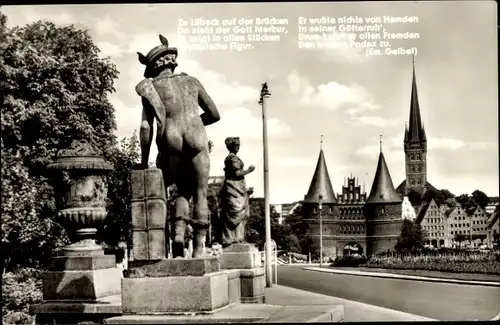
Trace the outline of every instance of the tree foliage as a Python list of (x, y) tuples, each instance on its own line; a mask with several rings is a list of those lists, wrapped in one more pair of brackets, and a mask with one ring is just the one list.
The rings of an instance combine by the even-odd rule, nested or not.
[(109, 159), (112, 155), (116, 142), (113, 132), (116, 128), (114, 110), (108, 99), (108, 94), (114, 91), (113, 82), (118, 74), (116, 67), (107, 60), (98, 57), (99, 51), (86, 31), (77, 29), (73, 26), (59, 28), (52, 23), (39, 21), (22, 27), (7, 28), (5, 15), (0, 13), (0, 86), (2, 90), (1, 123), (2, 191), (2, 250), (7, 270), (20, 266), (43, 266), (55, 249), (68, 243), (68, 238), (54, 217), (56, 213), (53, 190), (48, 181), (45, 167), (60, 149), (68, 147), (73, 139), (87, 139)]
[[(257, 243), (262, 250), (265, 243), (265, 205), (264, 198), (250, 198), (249, 219), (246, 226), (246, 233), (247, 241)], [(278, 250), (295, 251), (299, 251), (300, 249), (299, 240), (293, 232), (292, 227), (288, 224), (279, 224), (278, 220), (280, 215), (273, 210), (275, 209), (271, 209), (270, 217), (271, 225), (271, 237), (276, 243)]]
[(109, 245), (115, 246), (120, 242), (125, 242), (131, 245), (131, 240), (132, 236), (131, 229), (131, 181), (130, 177), (133, 165), (139, 162), (140, 156), (140, 150), (138, 137), (135, 131), (130, 138), (122, 138), (119, 145), (108, 150), (107, 158), (108, 162), (112, 164), (114, 168), (108, 178), (108, 190), (107, 207), (108, 213), (105, 222), (105, 227), (100, 229), (100, 239)]
[(405, 219), (402, 224), (401, 231), (396, 244), (395, 249), (398, 251), (403, 252), (421, 250), (423, 247), (425, 239), (425, 234), (422, 229), (421, 225), (415, 224), (412, 220)]
[(462, 242), (466, 241), (467, 239), (468, 241), (468, 237), (466, 235), (462, 234), (455, 234), (454, 238), (454, 242), (455, 241), (459, 243), (459, 247), (461, 248)]
[(422, 196), (420, 193), (413, 190), (410, 190), (407, 195), (409, 200), (412, 205), (413, 206), (417, 206), (421, 204), (422, 200)]
[(455, 200), (466, 210), (474, 206), (474, 203), (471, 197), (467, 194), (462, 194), (456, 197), (455, 196)]
[(116, 128), (114, 109), (108, 99), (108, 94), (114, 91), (113, 82), (118, 75), (116, 67), (107, 60), (98, 57), (99, 51), (86, 31), (76, 29), (74, 26), (58, 27), (49, 22), (39, 21), (28, 25), (7, 30), (5, 40), (0, 46), (3, 54), (0, 59), (0, 84), (4, 93), (1, 124), (3, 150), (18, 150), (31, 175), (39, 176), (59, 149), (68, 147), (73, 139), (87, 139), (103, 152), (115, 138), (113, 132)]
[(2, 154), (1, 167), (2, 183), (0, 211), (2, 220), (2, 253), (6, 270), (12, 270), (19, 266), (29, 265), (35, 267), (43, 267), (45, 263), (52, 255), (54, 251), (70, 242), (65, 231), (52, 217), (55, 210), (52, 188), (46, 183), (30, 177), (28, 170), (23, 164), (20, 155)]
[(471, 195), (471, 199), (474, 204), (483, 208), (484, 209), (490, 202), (489, 197), (483, 192), (479, 190), (474, 190)]

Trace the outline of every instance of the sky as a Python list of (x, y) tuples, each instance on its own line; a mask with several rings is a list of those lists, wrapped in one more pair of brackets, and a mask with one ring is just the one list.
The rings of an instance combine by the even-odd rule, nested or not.
[[(498, 131), (498, 66), (496, 1), (424, 2), (302, 3), (138, 4), (3, 6), (1, 10), (8, 16), (8, 27), (44, 20), (63, 26), (71, 24), (88, 31), (104, 56), (116, 65), (120, 73), (115, 83), (116, 92), (109, 96), (116, 111), (118, 137), (130, 136), (140, 127), (141, 101), (134, 88), (143, 78), (144, 66), (139, 63), (136, 51), (145, 54), (160, 43), (159, 34), (164, 35), (179, 51), (177, 72), (184, 72), (199, 79), (217, 106), (222, 120), (207, 127), (208, 138), (215, 144), (211, 157), (211, 176), (223, 175), (223, 162), (227, 152), (224, 143), (225, 137), (238, 136), (241, 140), (240, 157), (247, 166), (254, 165), (257, 169), (246, 177), (248, 187), (254, 187), (255, 198), (264, 195), (262, 111), (258, 102), (262, 82), (268, 82), (271, 96), (267, 101), (270, 203), (277, 204), (302, 200), (310, 185), (320, 150), (320, 139), (323, 134), (323, 149), (334, 191), (339, 193), (346, 177), (353, 174), (369, 193), (378, 161), (380, 133), (383, 140), (382, 146), (395, 188), (405, 177), (403, 142), (404, 129), (409, 117), (412, 70), (412, 55), (388, 55), (381, 49), (382, 55), (372, 55), (364, 47), (342, 46), (342, 40), (322, 41), (328, 48), (304, 48), (305, 43), (299, 43), (299, 27), (306, 28), (302, 38), (312, 34), (308, 27), (340, 26), (339, 17), (360, 17), (358, 28), (379, 27), (389, 33), (418, 33), (418, 39), (379, 39), (389, 42), (392, 48), (416, 48), (415, 68), (421, 114), (428, 140), (427, 180), (437, 188), (445, 188), (458, 195), (480, 189), (490, 196), (499, 196)], [(277, 23), (269, 18), (287, 19), (287, 25), (273, 25), (284, 28), (278, 40), (253, 42), (249, 50), (188, 50), (196, 41), (189, 35), (179, 33), (179, 19), (187, 20), (191, 33), (197, 18), (205, 20), (218, 19), (221, 28), (224, 20), (230, 22), (235, 18), (240, 34), (230, 26), (230, 35), (248, 37), (239, 19), (253, 19), (252, 34), (258, 33), (256, 23)], [(412, 23), (389, 23), (384, 17), (415, 17)], [(375, 24), (365, 21), (367, 17), (381, 18), (383, 23)], [(335, 36), (348, 38), (350, 33), (337, 30)], [(214, 45), (215, 25), (207, 44)], [(313, 25), (309, 18), (329, 18)], [(150, 160), (155, 161), (157, 150), (154, 144)], [(298, 26), (300, 17), (310, 24)]]

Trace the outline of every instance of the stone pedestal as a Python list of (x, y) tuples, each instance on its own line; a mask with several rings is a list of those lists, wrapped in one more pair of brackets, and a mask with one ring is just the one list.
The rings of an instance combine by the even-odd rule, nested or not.
[[(204, 258), (180, 259), (169, 259), (138, 267), (129, 271), (128, 277), (122, 280), (122, 308), (124, 314), (166, 314), (191, 313), (209, 313), (229, 305), (229, 287), (228, 272), (220, 271), (219, 260), (215, 257), (202, 257)], [(234, 292), (230, 297), (235, 301)]]
[(220, 264), (222, 269), (231, 270), (239, 270), (240, 274), (240, 281), (241, 303), (265, 303), (265, 297), (264, 291), (265, 285), (265, 272), (262, 266), (262, 260), (261, 255), (256, 246), (252, 244), (233, 244), (224, 250), (222, 255), (220, 257)]
[(97, 256), (65, 256), (53, 258), (51, 266), (48, 271), (43, 274), (43, 297), (44, 301), (52, 300), (93, 301), (109, 296), (121, 294), (121, 285), (122, 271), (116, 267), (115, 255), (103, 255)]
[(121, 279), (123, 275), (122, 271), (116, 267), (116, 260), (114, 255), (105, 255), (101, 246), (96, 244), (95, 240), (98, 228), (102, 226), (106, 218), (107, 176), (113, 167), (104, 160), (86, 140), (74, 140), (69, 148), (58, 151), (56, 160), (46, 167), (52, 174), (52, 180), (54, 187), (56, 204), (58, 208), (58, 220), (66, 227), (69, 232), (74, 232), (76, 240), (64, 248), (64, 256), (54, 257), (48, 271), (43, 274), (43, 304), (31, 306), (31, 311), (36, 315), (37, 323), (76, 323), (84, 321), (98, 321), (105, 316), (115, 315), (121, 312), (116, 308), (98, 308), (98, 306), (113, 305), (108, 298), (121, 294)]
[(226, 273), (228, 277), (228, 296), (229, 304), (232, 304), (241, 302), (241, 285), (240, 274), (241, 274), (240, 270), (225, 270)]
[(115, 255), (107, 255), (101, 250), (92, 252), (92, 254), (79, 256), (75, 255), (54, 257), (48, 271), (43, 273), (43, 303), (31, 306), (29, 311), (36, 315), (36, 324), (57, 324), (61, 323), (74, 324), (84, 321), (98, 323), (103, 319), (121, 314), (121, 306), (116, 301), (121, 293), (121, 285), (122, 271), (116, 267)]
[(258, 268), (262, 267), (262, 261), (261, 254), (257, 248), (254, 244), (234, 244), (223, 250), (223, 254), (219, 256), (220, 261), (220, 265), (222, 269), (249, 269)]

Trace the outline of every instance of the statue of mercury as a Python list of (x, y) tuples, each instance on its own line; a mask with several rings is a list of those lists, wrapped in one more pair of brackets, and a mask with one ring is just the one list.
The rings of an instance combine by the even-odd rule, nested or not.
[[(209, 150), (209, 143), (205, 127), (220, 120), (220, 116), (216, 106), (200, 82), (195, 78), (184, 73), (174, 74), (178, 53), (176, 48), (170, 47), (166, 38), (160, 35), (161, 44), (150, 51), (146, 56), (138, 52), (140, 63), (146, 66), (143, 80), (136, 86), (137, 93), (141, 96), (143, 108), (141, 125), (140, 129), (141, 161), (142, 168), (148, 168), (148, 162), (153, 133), (153, 123), (156, 118), (157, 132), (156, 143), (158, 148), (157, 165), (162, 171), (164, 182), (166, 188), (173, 184), (177, 185), (178, 196), (175, 202), (174, 235), (172, 246), (173, 257), (183, 257), (184, 253), (186, 226), (190, 224), (193, 229), (193, 252), (192, 257), (199, 257), (203, 254), (205, 237), (209, 226), (207, 194), (210, 165)], [(194, 201), (193, 219), (189, 217), (189, 201), (192, 197)], [(204, 111), (200, 116), (199, 112), (199, 106)]]

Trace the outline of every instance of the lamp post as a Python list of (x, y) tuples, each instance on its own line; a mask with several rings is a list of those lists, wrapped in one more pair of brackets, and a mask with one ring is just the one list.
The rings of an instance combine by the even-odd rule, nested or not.
[(268, 154), (267, 131), (266, 104), (266, 99), (270, 97), (270, 93), (266, 82), (262, 84), (259, 103), (262, 107), (263, 133), (263, 147), (264, 169), (264, 188), (265, 210), (265, 233), (266, 237), (265, 246), (265, 255), (266, 277), (266, 287), (272, 287), (272, 273), (271, 256), (272, 252), (271, 247), (271, 228), (270, 211), (269, 188), (269, 171)]
[(323, 253), (322, 230), (322, 201), (323, 197), (320, 193), (319, 197), (318, 206), (319, 212), (319, 216), (320, 234), (320, 267), (322, 267), (323, 263)]

